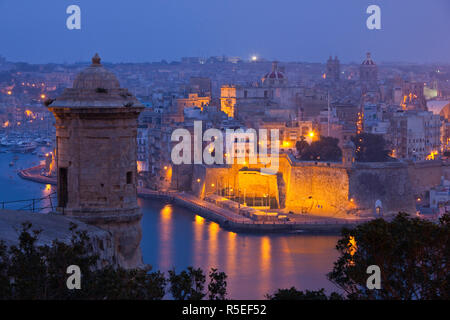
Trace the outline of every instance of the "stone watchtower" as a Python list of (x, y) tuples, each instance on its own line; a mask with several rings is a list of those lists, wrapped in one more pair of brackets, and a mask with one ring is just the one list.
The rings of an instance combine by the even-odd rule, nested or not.
[(61, 95), (48, 105), (48, 109), (53, 113), (56, 119), (56, 146), (58, 205), (57, 210), (65, 215), (110, 231), (113, 236), (119, 265), (126, 268), (135, 268), (143, 265), (140, 244), (142, 234), (140, 225), (142, 214), (137, 203), (137, 187), (136, 183), (137, 165), (137, 119), (144, 107), (127, 89), (121, 88), (115, 75), (103, 67), (97, 53), (92, 60), (92, 65), (77, 75), (72, 88), (67, 88)]

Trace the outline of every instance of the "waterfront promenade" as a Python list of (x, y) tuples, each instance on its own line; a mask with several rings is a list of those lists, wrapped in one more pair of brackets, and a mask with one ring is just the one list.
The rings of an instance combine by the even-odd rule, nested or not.
[[(317, 217), (309, 215), (289, 215), (289, 221), (285, 220), (277, 221), (257, 221), (198, 198), (193, 195), (184, 192), (170, 191), (156, 191), (138, 187), (138, 196), (142, 198), (160, 199), (169, 203), (173, 203), (188, 209), (194, 213), (217, 223), (224, 228), (237, 232), (274, 233), (274, 232), (316, 234), (339, 234), (343, 227), (352, 227), (363, 222), (368, 221), (368, 219), (345, 219), (339, 218)], [(48, 177), (41, 175), (42, 165), (18, 171), (18, 175), (22, 178), (40, 183), (56, 185), (56, 178)]]

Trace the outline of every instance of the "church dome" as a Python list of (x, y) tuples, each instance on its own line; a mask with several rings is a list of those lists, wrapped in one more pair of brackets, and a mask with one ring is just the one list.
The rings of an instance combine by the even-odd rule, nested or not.
[(100, 62), (101, 60), (98, 54), (94, 54), (96, 55), (92, 58), (92, 64), (77, 75), (74, 81), (73, 86), (74, 89), (95, 89), (99, 88), (106, 89), (111, 89), (120, 88), (119, 82), (115, 75), (110, 71), (103, 67), (103, 66)]
[(362, 63), (362, 65), (375, 65), (375, 63), (372, 59), (371, 57), (371, 53), (369, 53), (371, 52), (367, 53), (366, 58)]
[(271, 72), (264, 75), (263, 80), (266, 79), (284, 79), (284, 74), (280, 71), (278, 69), (278, 64), (275, 60), (272, 64), (272, 70)]
[(286, 78), (283, 72), (281, 72), (278, 68), (278, 63), (279, 62), (275, 61), (272, 64), (272, 68), (271, 72), (268, 73), (263, 76), (261, 80), (264, 85), (268, 85), (270, 86), (277, 85), (281, 85), (285, 83), (286, 82)]

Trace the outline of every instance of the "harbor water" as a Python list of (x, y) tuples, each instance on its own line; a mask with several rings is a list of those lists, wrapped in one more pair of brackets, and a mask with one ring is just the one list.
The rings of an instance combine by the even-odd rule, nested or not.
[[(213, 267), (225, 272), (227, 276), (229, 299), (264, 299), (264, 295), (280, 288), (288, 288), (295, 286), (298, 290), (326, 288), (327, 293), (337, 289), (326, 277), (326, 273), (330, 272), (338, 255), (335, 246), (339, 236), (290, 234), (271, 234), (267, 235), (234, 233), (223, 229), (216, 223), (208, 221), (188, 210), (160, 200), (138, 199), (143, 212), (142, 228), (143, 234), (141, 246), (145, 263), (150, 264), (154, 270), (167, 271), (174, 268), (179, 272), (189, 266), (198, 267), (208, 270)], [(37, 155), (27, 154), (0, 153), (0, 201), (10, 201), (46, 197), (55, 191), (54, 187), (21, 179), (17, 174), (17, 170), (38, 165), (41, 159)], [(48, 152), (44, 147), (39, 147), (37, 152)], [(15, 205), (14, 209), (20, 209), (19, 205)]]

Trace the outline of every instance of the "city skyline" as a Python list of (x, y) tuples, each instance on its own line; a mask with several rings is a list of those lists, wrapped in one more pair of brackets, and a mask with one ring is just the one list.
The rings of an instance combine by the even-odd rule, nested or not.
[[(176, 61), (185, 56), (238, 56), (246, 60), (255, 55), (271, 60), (317, 62), (322, 62), (331, 55), (339, 57), (342, 63), (359, 62), (361, 56), (370, 51), (381, 62), (434, 63), (450, 63), (447, 53), (450, 49), (450, 42), (445, 41), (446, 30), (450, 30), (450, 23), (444, 17), (450, 10), (450, 4), (443, 0), (434, 1), (432, 7), (421, 1), (350, 1), (343, 3), (328, 1), (319, 4), (312, 2), (284, 1), (278, 5), (275, 13), (268, 2), (249, 0), (239, 6), (234, 0), (221, 3), (201, 0), (192, 2), (166, 3), (162, 1), (123, 3), (108, 5), (103, 0), (92, 3), (85, 1), (61, 1), (58, 5), (46, 0), (35, 3), (28, 1), (20, 5), (9, 1), (0, 1), (0, 35), (5, 43), (0, 53), (11, 61), (22, 61), (32, 63), (71, 63), (83, 61), (94, 52), (100, 52), (108, 62), (147, 62), (165, 60)], [(371, 3), (381, 7), (381, 30), (368, 30), (366, 26), (367, 8)], [(81, 30), (70, 30), (66, 29), (67, 7), (74, 4), (81, 7)], [(24, 50), (23, 43), (27, 43), (30, 49)], [(56, 44), (51, 39), (59, 39)]]
[[(450, 23), (450, 0), (395, 0), (302, 0), (224, 0), (163, 0), (118, 2), (102, 0), (20, 1), (0, 0), (0, 213), (0, 300), (184, 300), (180, 307), (165, 307), (178, 316), (281, 315), (271, 305), (247, 300), (290, 300), (294, 313), (304, 309), (299, 300), (449, 300), (450, 192)], [(236, 300), (225, 304), (199, 307), (189, 300)]]

